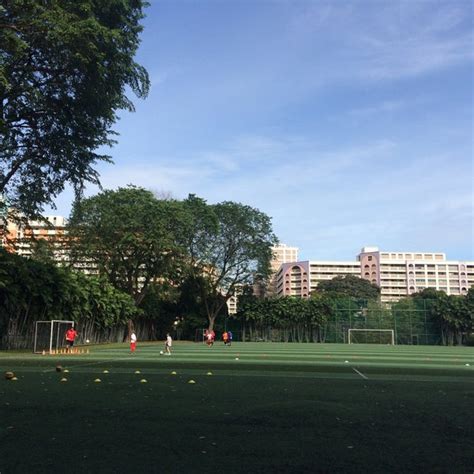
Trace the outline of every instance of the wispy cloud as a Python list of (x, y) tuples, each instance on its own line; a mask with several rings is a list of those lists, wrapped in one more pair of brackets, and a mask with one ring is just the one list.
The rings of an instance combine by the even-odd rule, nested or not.
[(472, 30), (473, 12), (469, 2), (461, 1), (448, 2), (425, 1), (421, 2), (366, 2), (359, 4), (352, 4), (331, 2), (323, 5), (319, 2), (297, 11), (292, 19), (290, 33), (302, 43), (306, 42), (314, 47), (317, 52), (321, 51), (320, 39), (324, 38), (323, 44), (328, 56), (324, 63), (326, 69), (322, 72), (328, 80), (369, 80), (373, 81), (414, 77), (467, 62), (472, 61), (474, 54), (472, 46), (473, 34)]

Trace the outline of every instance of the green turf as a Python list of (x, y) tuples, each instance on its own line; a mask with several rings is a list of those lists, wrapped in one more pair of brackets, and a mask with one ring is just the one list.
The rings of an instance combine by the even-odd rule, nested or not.
[[(126, 345), (92, 346), (89, 355), (49, 356), (0, 352), (0, 371), (13, 370), (19, 381), (0, 380), (0, 473), (101, 472), (226, 473), (351, 472), (474, 472), (474, 348), (445, 347), (252, 343), (234, 343), (231, 348), (219, 344), (210, 349), (201, 344), (176, 343), (172, 357), (159, 356), (163, 344), (140, 344), (136, 355), (130, 355)], [(67, 374), (54, 371), (58, 363), (69, 370)]]

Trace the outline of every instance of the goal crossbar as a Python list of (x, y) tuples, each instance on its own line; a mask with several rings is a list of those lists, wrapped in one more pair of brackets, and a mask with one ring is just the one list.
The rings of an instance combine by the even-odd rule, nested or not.
[(357, 332), (361, 333), (365, 333), (369, 332), (374, 333), (389, 333), (391, 337), (390, 340), (391, 338), (390, 344), (395, 345), (395, 331), (392, 329), (354, 329), (350, 328), (352, 329), (348, 329), (348, 344), (352, 344), (352, 334)]

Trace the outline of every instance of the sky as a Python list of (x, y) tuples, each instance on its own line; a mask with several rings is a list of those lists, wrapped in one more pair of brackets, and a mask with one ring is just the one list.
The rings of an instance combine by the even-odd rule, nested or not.
[[(231, 200), (255, 207), (270, 216), (279, 242), (299, 247), (300, 260), (353, 260), (363, 246), (376, 246), (385, 251), (444, 251), (451, 260), (474, 260), (473, 89), (473, 3), (468, 0), (431, 1), (211, 0), (150, 0), (137, 59), (150, 72), (151, 92), (146, 100), (134, 99), (135, 113), (120, 112), (118, 144), (108, 151), (115, 164), (99, 164), (102, 186), (108, 190), (132, 184), (181, 199), (193, 193), (212, 203)], [(68, 190), (58, 197), (56, 214), (69, 215), (73, 195)], [(97, 188), (87, 187), (88, 196), (98, 192)]]

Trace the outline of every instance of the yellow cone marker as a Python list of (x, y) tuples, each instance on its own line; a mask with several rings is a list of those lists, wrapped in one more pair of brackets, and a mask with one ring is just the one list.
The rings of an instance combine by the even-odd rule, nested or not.
[(209, 376), (212, 376), (213, 374), (213, 373), (209, 371), (208, 373), (207, 371), (207, 375)]
[(64, 369), (63, 373), (64, 372), (65, 373), (69, 373), (69, 370), (68, 369)]
[(146, 379), (142, 379), (141, 378), (140, 383), (147, 383), (147, 380)]
[(195, 381), (191, 379), (191, 380), (188, 381), (188, 384), (195, 384), (196, 382)]
[(135, 374), (140, 374), (141, 373), (138, 369), (137, 371), (136, 369)]
[(10, 379), (12, 381), (17, 381), (18, 379), (16, 376)]
[(108, 370), (104, 370), (103, 372), (104, 374), (108, 374), (110, 372)]
[(67, 378), (63, 378), (59, 381), (63, 382), (67, 382)]
[(171, 374), (172, 375), (177, 375), (177, 372), (176, 371), (172, 371)]
[(98, 378), (94, 380), (94, 382), (99, 383), (101, 382), (101, 379)]

